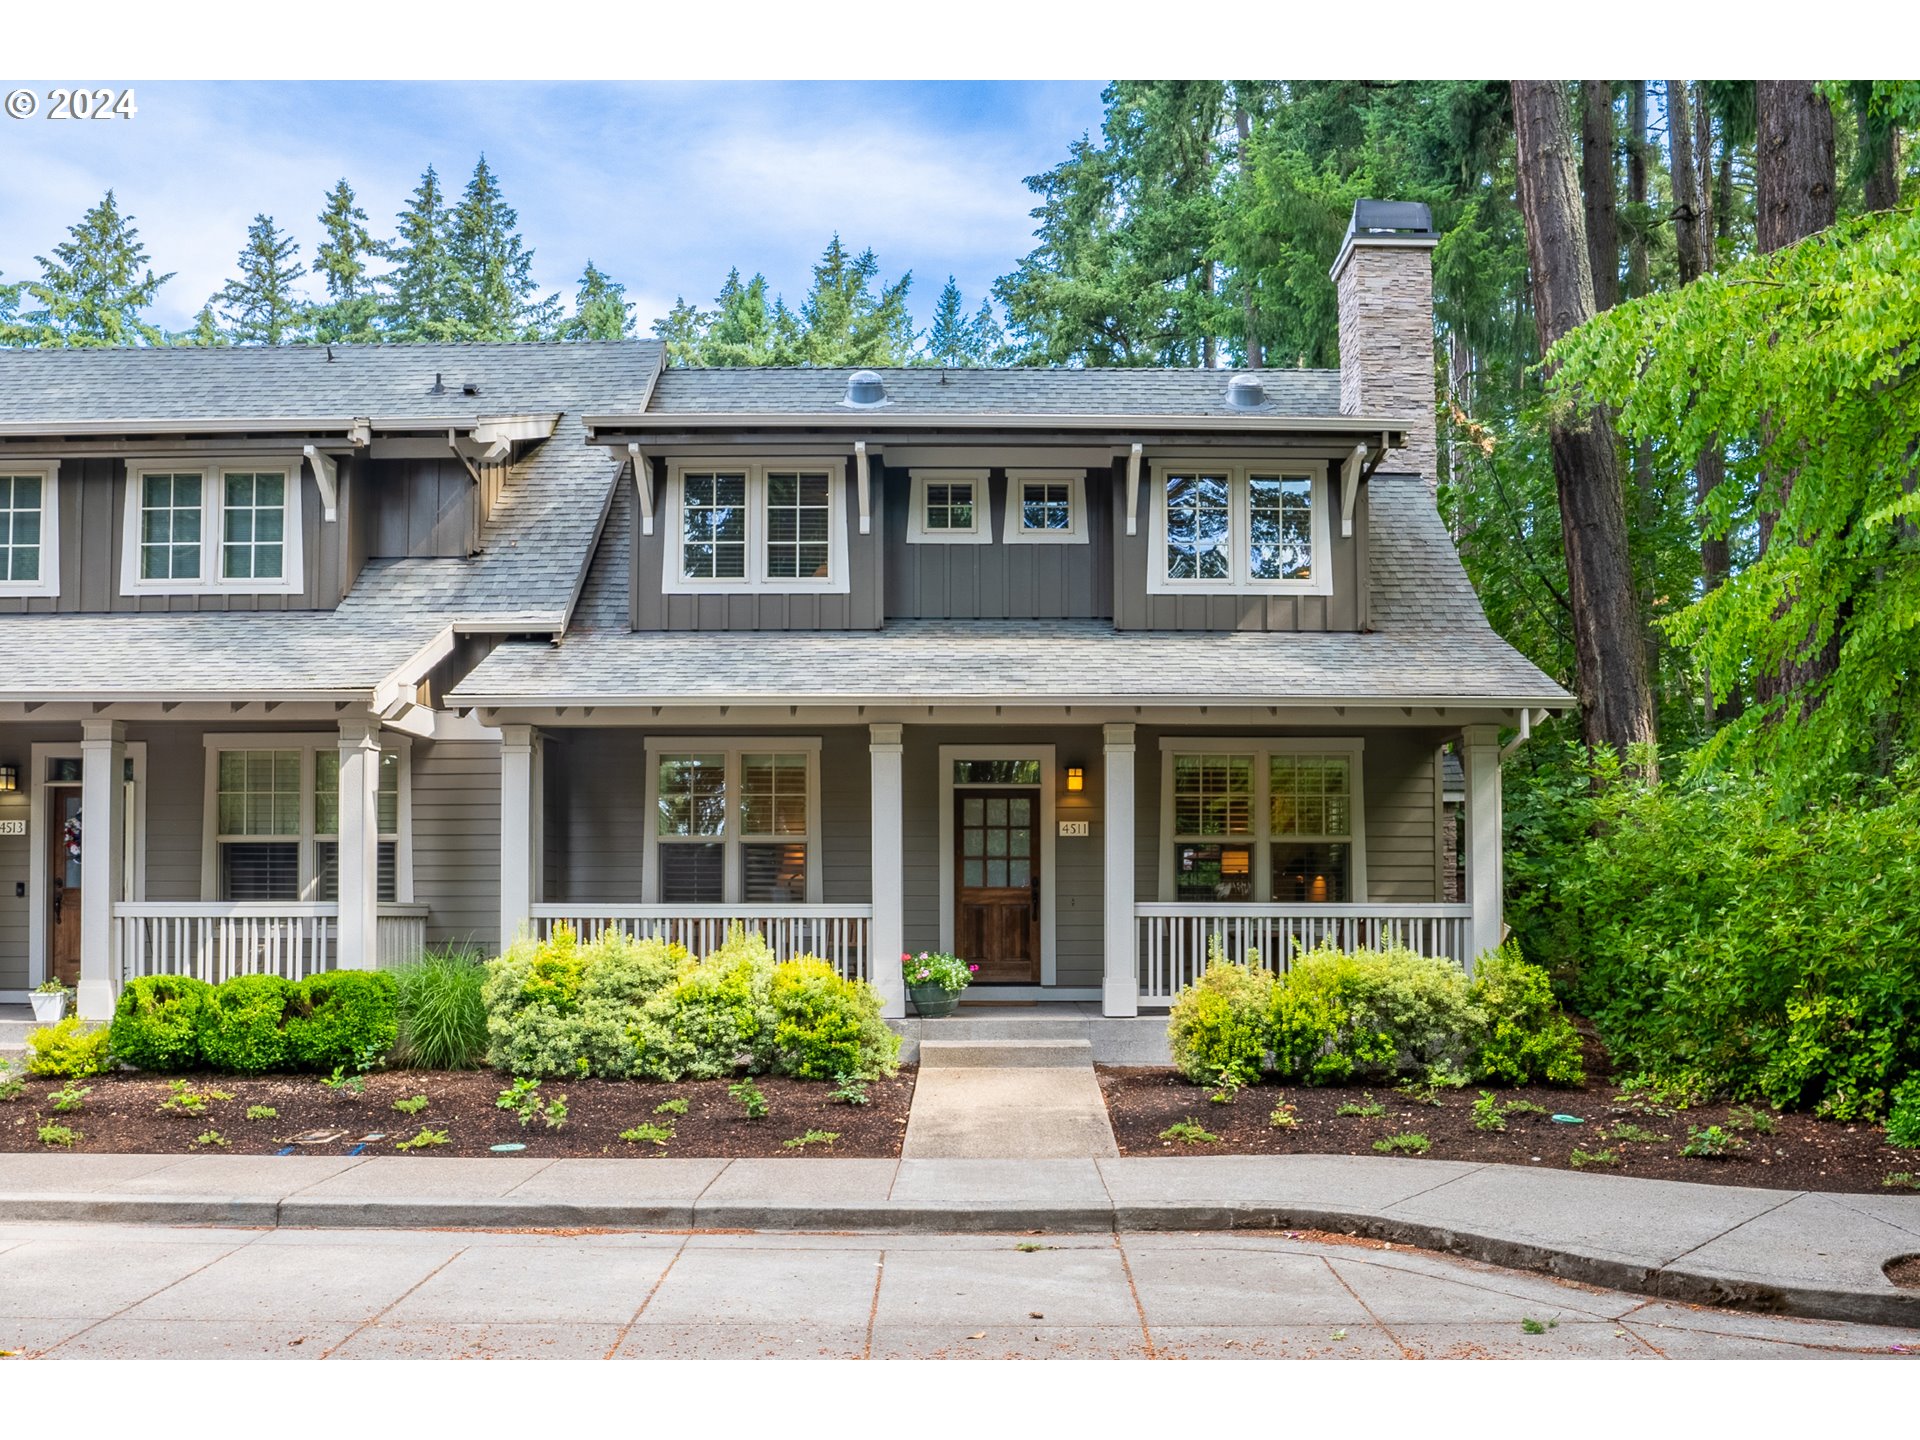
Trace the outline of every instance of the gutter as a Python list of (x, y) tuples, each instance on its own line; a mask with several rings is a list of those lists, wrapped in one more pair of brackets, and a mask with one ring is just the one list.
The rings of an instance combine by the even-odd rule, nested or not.
[(1545, 720), (1550, 712), (1543, 707), (1536, 717), (1534, 713), (1525, 709), (1521, 710), (1519, 734), (1500, 749), (1498, 758), (1502, 764), (1508, 757), (1519, 750), (1531, 737), (1533, 725)]
[(1226, 415), (1159, 414), (1017, 413), (970, 412), (966, 414), (914, 411), (852, 413), (790, 412), (659, 412), (644, 414), (590, 414), (583, 417), (590, 443), (598, 443), (597, 432), (704, 429), (725, 430), (779, 428), (849, 430), (907, 429), (1040, 429), (1054, 431), (1158, 430), (1375, 435), (1385, 432), (1404, 437), (1411, 424), (1406, 418), (1373, 416)]
[(792, 692), (758, 695), (731, 692), (700, 696), (681, 691), (655, 695), (643, 693), (563, 694), (550, 690), (517, 694), (471, 692), (458, 685), (444, 698), (448, 706), (490, 708), (615, 707), (666, 709), (724, 707), (790, 707), (801, 704), (852, 707), (990, 707), (1006, 710), (1071, 707), (1171, 707), (1305, 709), (1352, 708), (1368, 710), (1488, 708), (1520, 710), (1524, 727), (1529, 707), (1539, 707), (1542, 712), (1573, 707), (1572, 697), (1546, 701), (1538, 694), (1523, 697), (1470, 695), (1363, 697), (1325, 695), (1304, 697), (1295, 692), (1284, 696), (1163, 694), (1068, 694), (1007, 698), (1004, 693), (970, 694), (803, 694)]
[[(332, 416), (190, 417), (0, 422), (0, 439), (100, 435), (232, 434), (254, 432), (339, 432), (351, 438), (367, 430), (438, 432), (451, 429), (475, 433), (476, 440), (490, 443), (496, 432), (515, 432), (513, 438), (544, 438), (550, 436), (561, 412), (514, 412), (501, 414), (347, 417)], [(545, 424), (543, 436), (516, 433)]]

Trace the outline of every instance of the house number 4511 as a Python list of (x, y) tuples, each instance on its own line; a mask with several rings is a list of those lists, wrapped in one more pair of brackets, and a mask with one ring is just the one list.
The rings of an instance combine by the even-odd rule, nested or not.
[(1087, 837), (1090, 833), (1089, 822), (1084, 820), (1063, 820), (1058, 823), (1058, 833), (1060, 837)]

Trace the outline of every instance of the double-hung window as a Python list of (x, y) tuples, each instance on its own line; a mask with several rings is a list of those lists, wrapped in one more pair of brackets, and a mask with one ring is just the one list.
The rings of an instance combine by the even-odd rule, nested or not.
[(837, 460), (785, 460), (760, 463), (677, 461), (670, 466), (667, 537), (662, 576), (664, 593), (767, 591), (778, 593), (848, 593), (849, 583), (842, 495), (844, 462)]
[[(340, 758), (336, 734), (208, 735), (207, 811), (203, 887), (208, 898), (236, 902), (338, 901)], [(386, 903), (412, 898), (406, 843), (409, 746), (405, 736), (383, 735), (376, 794), (377, 899)]]
[(1207, 903), (1351, 903), (1364, 899), (1365, 879), (1360, 766), (1362, 747), (1358, 740), (1224, 740), (1169, 737), (1163, 740), (1162, 896), (1169, 901)]
[(24, 464), (0, 460), (0, 596), (53, 596), (58, 594), (58, 462)]
[(989, 544), (993, 537), (987, 470), (917, 469), (911, 470), (911, 501), (907, 537), (910, 544)]
[(129, 465), (123, 530), (122, 591), (127, 594), (177, 593), (295, 594), (303, 588), (299, 461), (243, 461)]
[(1085, 511), (1085, 473), (1078, 470), (1009, 470), (1008, 475), (1009, 499), (1005, 541), (1011, 544), (1083, 544), (1088, 542)]
[(811, 904), (819, 899), (819, 741), (808, 736), (763, 739), (729, 738), (725, 744), (698, 740), (652, 739), (648, 740), (648, 811), (655, 817), (647, 838), (643, 892), (651, 904)]
[(1152, 507), (1148, 587), (1152, 593), (1265, 591), (1331, 594), (1330, 531), (1324, 467), (1293, 468), (1245, 462), (1200, 463), (1155, 461), (1155, 501)]

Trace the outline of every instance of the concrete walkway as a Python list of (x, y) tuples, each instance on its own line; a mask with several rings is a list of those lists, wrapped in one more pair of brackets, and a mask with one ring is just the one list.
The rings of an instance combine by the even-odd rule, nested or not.
[(1920, 1326), (1897, 1329), (1694, 1308), (1404, 1249), (1283, 1234), (964, 1235), (316, 1230), (0, 1224), (0, 1352), (55, 1358), (1048, 1358), (1585, 1358), (1626, 1359), (1920, 1357)]
[(903, 1152), (906, 1159), (1117, 1159), (1119, 1151), (1093, 1067), (1093, 1049), (1087, 1039), (923, 1040)]
[(0, 1223), (93, 1221), (338, 1228), (607, 1226), (646, 1229), (861, 1231), (930, 1236), (954, 1232), (1316, 1230), (1362, 1235), (1662, 1298), (1865, 1323), (1920, 1325), (1920, 1290), (1898, 1289), (1882, 1273), (1889, 1260), (1920, 1253), (1920, 1196), (1812, 1194), (1384, 1157), (1145, 1157), (1065, 1160), (595, 1159), (22, 1155), (0, 1155)]

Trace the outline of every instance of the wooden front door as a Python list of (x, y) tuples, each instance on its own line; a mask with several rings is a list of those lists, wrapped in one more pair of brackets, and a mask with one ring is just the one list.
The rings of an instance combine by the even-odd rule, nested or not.
[(68, 848), (69, 825), (77, 827), (81, 819), (81, 788), (77, 785), (49, 785), (48, 790), (48, 880), (47, 951), (49, 975), (70, 987), (78, 985), (80, 969), (81, 923), (81, 873), (79, 859)]
[(955, 952), (980, 966), (975, 984), (1038, 984), (1041, 978), (1040, 903), (1040, 789), (1038, 788), (955, 789)]

